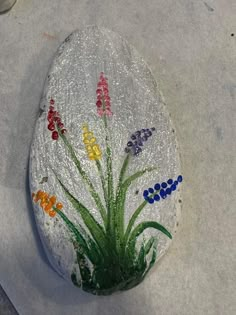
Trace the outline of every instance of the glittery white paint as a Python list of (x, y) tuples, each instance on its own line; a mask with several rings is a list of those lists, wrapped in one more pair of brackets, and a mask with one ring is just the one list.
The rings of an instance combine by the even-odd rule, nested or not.
[[(101, 186), (96, 167), (93, 161), (88, 160), (82, 139), (82, 123), (87, 122), (94, 133), (103, 152), (105, 147), (103, 123), (96, 113), (96, 86), (99, 78), (99, 74), (103, 71), (108, 79), (112, 110), (114, 114), (109, 123), (112, 140), (114, 177), (116, 186), (120, 169), (125, 155), (124, 148), (132, 132), (145, 128), (155, 127), (156, 131), (150, 139), (146, 142), (142, 153), (137, 157), (133, 157), (128, 169), (127, 176), (148, 166), (156, 166), (158, 170), (146, 174), (132, 184), (127, 194), (125, 218), (126, 224), (134, 211), (143, 201), (143, 190), (169, 178), (174, 178), (181, 173), (175, 135), (156, 83), (149, 69), (146, 64), (133, 47), (115, 33), (102, 28), (98, 28), (94, 26), (72, 33), (59, 48), (52, 65), (47, 78), (41, 103), (41, 112), (36, 125), (34, 138), (31, 151), (30, 176), (31, 191), (34, 192), (40, 189), (57, 196), (58, 200), (64, 204), (63, 211), (72, 222), (77, 222), (84, 226), (81, 219), (67, 200), (54, 175), (52, 169), (57, 172), (72, 194), (90, 209), (97, 220), (101, 222), (100, 216), (93, 201), (87, 191), (76, 168), (67, 152), (62, 140), (52, 141), (50, 132), (47, 128), (47, 113), (51, 96), (55, 101), (55, 109), (60, 112), (62, 120), (68, 131), (67, 135), (84, 169), (89, 175), (97, 191), (103, 196)], [(34, 204), (34, 208), (38, 229), (48, 257), (54, 268), (65, 278), (70, 280), (71, 273), (74, 267), (75, 258), (74, 249), (70, 240), (70, 233), (60, 217), (50, 218), (39, 206)], [(178, 191), (168, 198), (152, 205), (147, 205), (135, 224), (145, 220), (154, 220), (166, 227), (173, 235), (175, 231), (180, 209), (178, 201), (180, 197)], [(158, 259), (164, 254), (171, 241), (163, 234), (149, 228), (144, 234), (148, 236), (153, 235), (158, 235)], [(47, 177), (47, 181), (41, 184), (43, 177)], [(105, 168), (105, 159), (100, 162)]]

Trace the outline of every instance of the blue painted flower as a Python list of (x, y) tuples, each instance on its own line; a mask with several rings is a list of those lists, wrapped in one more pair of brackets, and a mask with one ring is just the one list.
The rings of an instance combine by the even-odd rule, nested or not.
[(149, 193), (149, 191), (148, 190), (144, 190), (143, 195), (145, 197), (147, 197)]
[(155, 201), (159, 201), (160, 199), (160, 197), (157, 193), (155, 196), (154, 194), (154, 199)]
[(177, 180), (179, 183), (182, 182), (183, 178), (180, 174), (177, 179)]
[(143, 195), (144, 199), (151, 204), (155, 202), (153, 201), (160, 201), (161, 197), (163, 199), (165, 199), (173, 193), (177, 188), (178, 184), (182, 182), (183, 180), (183, 178), (180, 174), (175, 181), (172, 179), (168, 179), (167, 182), (162, 182), (161, 184), (157, 183), (154, 186), (154, 188), (151, 187), (145, 190), (144, 189)]
[(161, 186), (162, 188), (166, 188), (167, 187), (167, 183), (166, 182), (162, 182)]
[(152, 204), (154, 203), (154, 199), (153, 198), (149, 198), (148, 201), (151, 205)]
[(161, 189), (160, 191), (160, 195), (164, 200), (166, 197), (166, 193), (164, 189)]

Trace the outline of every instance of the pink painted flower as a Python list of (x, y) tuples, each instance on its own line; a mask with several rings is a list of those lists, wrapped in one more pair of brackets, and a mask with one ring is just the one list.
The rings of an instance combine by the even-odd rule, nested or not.
[(104, 112), (104, 110), (100, 108), (98, 108), (97, 111), (98, 114), (101, 118), (103, 116)]
[(103, 115), (110, 116), (108, 117), (112, 116), (111, 105), (108, 84), (106, 76), (105, 78), (103, 72), (101, 72), (98, 84), (97, 85), (97, 91), (96, 89), (97, 99), (96, 104), (97, 108), (97, 112), (100, 117), (102, 117)]
[(52, 133), (52, 139), (54, 140), (58, 140), (59, 136), (59, 130), (63, 135), (66, 131), (66, 128), (65, 130), (64, 125), (61, 121), (61, 118), (59, 113), (55, 110), (54, 106), (55, 102), (52, 98), (50, 101), (50, 105), (47, 117), (48, 123), (48, 128)]

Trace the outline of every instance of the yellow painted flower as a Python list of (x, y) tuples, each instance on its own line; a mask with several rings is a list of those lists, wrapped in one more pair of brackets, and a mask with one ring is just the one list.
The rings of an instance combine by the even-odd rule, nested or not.
[(98, 160), (101, 158), (102, 154), (99, 146), (96, 142), (97, 140), (94, 136), (93, 132), (89, 130), (89, 128), (87, 124), (84, 124), (82, 128), (83, 134), (83, 142), (84, 142), (88, 157), (91, 160)]
[[(32, 197), (34, 202), (36, 203), (40, 201), (40, 205), (43, 210), (51, 217), (53, 217), (56, 215), (56, 211), (53, 209), (54, 205), (57, 210), (61, 210), (63, 207), (64, 206), (60, 203), (56, 203), (56, 198), (57, 197), (53, 195), (51, 196), (47, 193), (43, 191), (40, 190), (35, 193), (32, 193)], [(56, 204), (56, 207), (55, 205)]]

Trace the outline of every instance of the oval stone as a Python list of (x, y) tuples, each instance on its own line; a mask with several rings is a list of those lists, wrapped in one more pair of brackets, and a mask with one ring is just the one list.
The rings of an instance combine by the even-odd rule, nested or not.
[(33, 205), (39, 234), (49, 260), (55, 270), (63, 277), (75, 285), (90, 293), (101, 295), (111, 294), (116, 291), (129, 289), (140, 283), (152, 267), (166, 251), (175, 232), (180, 211), (179, 202), (180, 166), (175, 134), (156, 83), (147, 65), (134, 48), (118, 35), (106, 29), (93, 26), (71, 34), (59, 48), (50, 69), (45, 85), (30, 155), (30, 183)]

